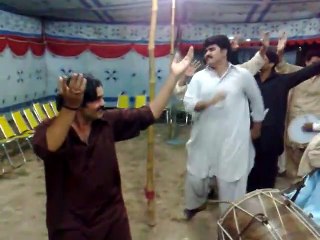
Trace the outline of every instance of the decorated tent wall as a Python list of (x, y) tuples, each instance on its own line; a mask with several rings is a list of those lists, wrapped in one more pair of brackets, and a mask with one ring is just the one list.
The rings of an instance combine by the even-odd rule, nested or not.
[[(115, 106), (117, 100), (117, 96), (122, 92), (126, 92), (132, 99), (136, 95), (148, 93), (149, 89), (148, 84), (148, 54), (147, 50), (148, 26), (144, 25), (109, 25), (97, 23), (79, 23), (57, 22), (47, 21), (45, 24), (45, 35), (47, 44), (46, 61), (48, 70), (49, 88), (50, 94), (54, 94), (55, 83), (56, 76), (73, 72), (84, 72), (89, 73), (101, 80), (104, 86), (107, 105)], [(159, 26), (157, 32), (157, 46), (156, 50), (157, 64), (157, 82), (156, 89), (158, 90), (162, 84), (165, 77), (168, 73), (170, 44), (170, 26)]]
[[(54, 96), (57, 90), (57, 77), (75, 71), (90, 73), (101, 80), (104, 86), (107, 106), (115, 106), (117, 97), (122, 92), (126, 92), (132, 97), (138, 94), (144, 93), (148, 94), (148, 59), (147, 44), (149, 29), (151, 2), (146, 0), (134, 3), (127, 0), (116, 1), (94, 0), (70, 0), (67, 5), (62, 1), (33, 0), (31, 5), (28, 1), (12, 0), (1, 0), (0, 11), (0, 62), (1, 70), (0, 84), (5, 87), (0, 87), (0, 111), (5, 112), (22, 106), (34, 101), (45, 100)], [(295, 1), (238, 1), (227, 0), (223, 1), (189, 0), (177, 1), (176, 28), (176, 46), (184, 53), (190, 44), (201, 50), (201, 43), (207, 37), (214, 34), (225, 34), (231, 37), (240, 34), (244, 40), (242, 47), (258, 47), (261, 31), (270, 31), (274, 44), (280, 31), (287, 31), (289, 39), (288, 44), (293, 49), (285, 54), (288, 62), (295, 63), (296, 51), (301, 44), (320, 44), (320, 19), (318, 13), (320, 9), (320, 2), (310, 0), (302, 3)], [(170, 21), (171, 1), (159, 0), (158, 26), (156, 36), (156, 65), (157, 79), (156, 92), (160, 88), (168, 72), (170, 43)], [(239, 61), (246, 61), (257, 50), (245, 48), (240, 50)]]
[(0, 66), (1, 71), (0, 80), (0, 108), (2, 112), (6, 112), (13, 106), (22, 106), (36, 99), (41, 99), (47, 96), (47, 78), (45, 58), (43, 54), (44, 46), (42, 42), (42, 28), (41, 21), (37, 19), (13, 14), (2, 11), (0, 11), (0, 30), (1, 34), (0, 39)]
[[(57, 77), (61, 75), (67, 75), (73, 72), (80, 72), (89, 73), (102, 81), (106, 95), (106, 105), (115, 106), (117, 97), (120, 93), (125, 92), (130, 96), (132, 101), (135, 95), (148, 93), (148, 56), (147, 49), (148, 29), (147, 25), (108, 25), (96, 23), (76, 23), (45, 21), (42, 25), (40, 20), (11, 13), (0, 11), (0, 18), (4, 20), (1, 26), (1, 51), (0, 60), (2, 71), (1, 82), (5, 87), (1, 89), (1, 96), (0, 109), (3, 113), (27, 105), (33, 101), (45, 100), (54, 96), (57, 91)], [(162, 84), (165, 77), (168, 73), (170, 44), (170, 26), (158, 26), (156, 55), (157, 59), (157, 82), (156, 89), (158, 90)]]

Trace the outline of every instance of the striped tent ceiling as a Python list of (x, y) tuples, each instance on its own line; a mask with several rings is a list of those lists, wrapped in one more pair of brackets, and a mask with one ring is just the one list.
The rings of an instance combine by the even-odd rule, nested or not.
[[(315, 18), (320, 18), (320, 0), (176, 0), (176, 12), (177, 20), (182, 23), (248, 23), (278, 21), (297, 20)], [(48, 19), (67, 21), (80, 21), (91, 22), (114, 23), (149, 23), (150, 19), (151, 0), (0, 0), (0, 9), (25, 15), (42, 17)], [(161, 23), (170, 23), (172, 0), (158, 0), (159, 5), (158, 12), (158, 21)]]

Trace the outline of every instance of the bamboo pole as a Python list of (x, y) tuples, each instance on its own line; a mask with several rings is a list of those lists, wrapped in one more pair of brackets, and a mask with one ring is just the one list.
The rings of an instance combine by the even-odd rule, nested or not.
[[(155, 219), (155, 205), (154, 170), (154, 127), (150, 126), (148, 129), (148, 139), (147, 162), (146, 186), (147, 210), (147, 217), (148, 225), (153, 226), (156, 224)], [(156, 75), (155, 70), (155, 56), (154, 52), (155, 48), (155, 37), (157, 25), (158, 0), (152, 0), (152, 7), (150, 27), (149, 38), (148, 50), (149, 56), (149, 91), (150, 101), (154, 100), (155, 92)]]
[(170, 56), (171, 58), (170, 65), (173, 60), (174, 56), (175, 42), (175, 17), (176, 9), (175, 11), (176, 7), (176, 0), (172, 0), (172, 4), (171, 17), (171, 31), (170, 48)]
[[(176, 4), (176, 0), (172, 0), (171, 19), (171, 29), (170, 48), (170, 65), (173, 60), (174, 56), (175, 44), (175, 22)], [(176, 128), (176, 122), (173, 122), (172, 119), (169, 119), (169, 125), (168, 123), (169, 131), (168, 129), (169, 140), (171, 140), (175, 138)], [(170, 106), (170, 113), (172, 109), (172, 106)]]

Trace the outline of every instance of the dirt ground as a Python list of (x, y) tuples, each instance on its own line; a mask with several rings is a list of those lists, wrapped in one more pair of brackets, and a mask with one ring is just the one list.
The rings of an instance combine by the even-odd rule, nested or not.
[[(145, 185), (146, 176), (146, 153), (147, 145), (145, 132), (135, 139), (117, 144), (117, 149), (121, 172), (124, 197), (129, 215), (133, 240), (207, 240), (216, 239), (217, 206), (213, 204), (209, 206), (208, 210), (198, 214), (191, 222), (187, 223), (181, 220), (184, 200), (183, 199), (184, 178), (186, 154), (184, 145), (167, 145), (168, 130), (166, 125), (156, 124), (155, 162), (156, 204), (156, 226), (151, 228), (146, 223), (146, 202), (143, 189)], [(38, 161), (30, 150), (26, 150), (26, 156), (29, 162), (8, 174), (0, 176), (0, 240), (42, 240), (47, 239), (47, 232), (45, 224), (45, 194), (43, 164)], [(186, 127), (179, 127), (179, 138), (184, 141), (188, 139), (190, 128)], [(288, 186), (288, 180), (279, 177), (277, 184), (278, 188), (282, 189)], [(20, 161), (20, 156), (16, 155), (15, 161)]]

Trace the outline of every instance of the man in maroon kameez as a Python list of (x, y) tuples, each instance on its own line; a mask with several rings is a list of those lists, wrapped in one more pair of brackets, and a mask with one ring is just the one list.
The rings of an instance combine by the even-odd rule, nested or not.
[(60, 92), (58, 104), (60, 111), (56, 118), (41, 123), (35, 132), (33, 140), (34, 151), (44, 161), (47, 197), (47, 224), (49, 240), (130, 240), (131, 236), (128, 219), (121, 191), (121, 182), (115, 147), (115, 142), (132, 138), (138, 136), (140, 131), (145, 129), (155, 121), (161, 114), (166, 105), (179, 77), (189, 65), (193, 56), (193, 48), (190, 48), (186, 57), (181, 62), (173, 61), (168, 78), (156, 98), (149, 105), (139, 109), (113, 110), (103, 110), (103, 89), (100, 81), (89, 76), (87, 77), (80, 74), (75, 74), (68, 79), (60, 78)]

